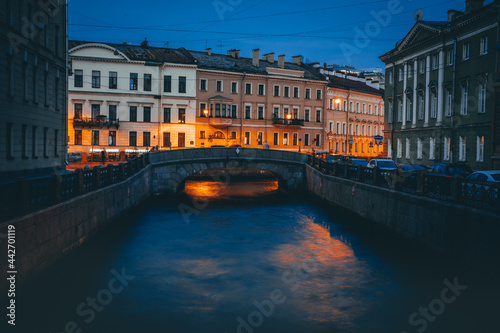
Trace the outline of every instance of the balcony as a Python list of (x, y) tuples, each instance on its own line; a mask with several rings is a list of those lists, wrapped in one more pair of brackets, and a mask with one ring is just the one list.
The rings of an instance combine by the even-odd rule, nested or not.
[(73, 128), (86, 128), (84, 127), (93, 128), (108, 128), (115, 127), (117, 130), (119, 127), (119, 119), (112, 120), (108, 120), (108, 117), (104, 115), (101, 115), (96, 117), (88, 117), (74, 118), (73, 123)]
[(277, 118), (273, 118), (273, 125), (295, 126), (304, 126), (304, 119), (293, 119)]

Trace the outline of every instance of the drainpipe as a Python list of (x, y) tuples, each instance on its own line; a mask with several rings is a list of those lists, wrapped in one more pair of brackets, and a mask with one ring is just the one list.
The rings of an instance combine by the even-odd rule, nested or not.
[(450, 23), (448, 25), (448, 29), (447, 31), (451, 36), (454, 40), (453, 57), (453, 64), (452, 73), (453, 71), (452, 80), (452, 89), (451, 112), (451, 129), (450, 148), (449, 146), (450, 154), (450, 163), (453, 163), (453, 153), (455, 145), (455, 131), (454, 124), (455, 108), (456, 78), (456, 61), (457, 43), (457, 39), (455, 35), (451, 31)]
[[(396, 99), (395, 101), (396, 93), (396, 66), (395, 62), (392, 58), (390, 52), (389, 55), (389, 59), (393, 66), (393, 81), (392, 102), (392, 111), (391, 132), (391, 159), (394, 160), (394, 140), (395, 128), (394, 130), (395, 124), (395, 108)], [(397, 48), (397, 43), (396, 46)]]
[(242, 73), (244, 74), (241, 80), (241, 95), (240, 104), (240, 144), (243, 148), (243, 123), (244, 107), (243, 101), (244, 91), (244, 80), (246, 76), (246, 72)]

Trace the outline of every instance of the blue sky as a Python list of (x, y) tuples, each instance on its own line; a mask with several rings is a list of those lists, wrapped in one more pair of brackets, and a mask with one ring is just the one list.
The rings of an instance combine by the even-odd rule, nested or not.
[(261, 55), (266, 53), (285, 54), (288, 62), (295, 55), (302, 55), (309, 61), (332, 64), (351, 65), (357, 68), (384, 67), (378, 57), (394, 47), (395, 43), (404, 37), (414, 24), (414, 11), (420, 8), (424, 10), (424, 20), (446, 20), (448, 9), (464, 10), (465, 0), (372, 0), (328, 1), (310, 0), (306, 2), (297, 0), (207, 0), (168, 1), (106, 0), (70, 0), (68, 9), (69, 19), (69, 39), (139, 44), (146, 36), (152, 46), (184, 47), (190, 50), (201, 51), (210, 46), (213, 52), (223, 53), (232, 48), (240, 49), (243, 57), (250, 57), (253, 48), (260, 48)]

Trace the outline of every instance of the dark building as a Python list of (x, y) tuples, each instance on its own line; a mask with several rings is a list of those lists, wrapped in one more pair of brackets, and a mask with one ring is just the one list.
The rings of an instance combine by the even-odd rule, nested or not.
[(400, 43), (394, 49), (379, 57), (386, 65), (386, 88), (385, 92), (386, 120), (385, 142), (388, 154), (398, 163), (430, 164), (438, 162), (467, 162), (473, 169), (482, 170), (500, 167), (500, 140), (498, 112), (495, 112), (495, 83), (498, 79), (498, 20), (500, 0), (483, 7), (483, 0), (466, 0), (466, 11), (448, 10), (448, 21), (422, 21), (422, 12), (415, 14), (416, 23)]
[(67, 1), (39, 0), (0, 0), (0, 70), (4, 78), (0, 83), (0, 179), (11, 179), (18, 176), (29, 176), (49, 173), (65, 168), (67, 121), (66, 82), (67, 78), (66, 67)]

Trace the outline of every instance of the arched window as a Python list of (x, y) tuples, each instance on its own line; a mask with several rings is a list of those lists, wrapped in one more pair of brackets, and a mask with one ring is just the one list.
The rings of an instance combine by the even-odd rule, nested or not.
[(225, 138), (224, 134), (220, 131), (218, 131), (214, 133), (212, 137), (215, 139), (225, 139)]

